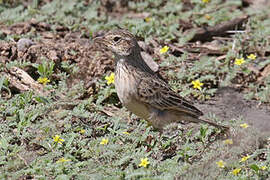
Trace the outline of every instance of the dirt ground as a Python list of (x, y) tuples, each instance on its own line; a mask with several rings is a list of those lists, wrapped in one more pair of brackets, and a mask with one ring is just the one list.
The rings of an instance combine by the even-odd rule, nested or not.
[[(55, 64), (51, 80), (56, 84), (62, 79), (60, 73), (64, 72), (68, 75), (67, 84), (69, 89), (81, 83), (86, 90), (82, 94), (78, 93), (76, 101), (49, 110), (48, 116), (56, 117), (67, 109), (71, 110), (80, 102), (98, 94), (100, 79), (114, 71), (114, 65), (113, 54), (106, 49), (102, 49), (92, 42), (96, 36), (104, 35), (105, 31), (91, 32), (83, 27), (76, 31), (71, 30), (63, 25), (55, 24), (53, 25), (33, 20), (8, 25), (0, 24), (0, 40), (10, 36), (13, 41), (0, 41), (0, 66), (5, 65), (0, 72), (0, 77), (5, 76), (9, 81), (9, 86), (11, 93), (5, 90), (0, 91), (2, 98), (9, 99), (13, 96), (30, 90), (37, 94), (45, 96), (50, 93), (37, 81), (40, 76), (33, 64), (41, 64), (47, 60), (52, 60)], [(243, 73), (238, 75), (233, 81), (229, 87), (220, 87), (210, 99), (204, 100), (191, 96), (185, 97), (194, 103), (204, 114), (203, 118), (216, 117), (225, 125), (232, 121), (243, 121), (249, 125), (248, 131), (236, 131), (231, 127), (230, 136), (234, 143), (228, 147), (236, 147), (236, 152), (242, 148), (243, 152), (248, 153), (260, 148), (270, 147), (270, 105), (254, 98), (251, 100), (244, 97), (245, 93), (249, 91), (248, 86), (250, 82), (259, 85), (262, 79), (270, 76), (270, 63), (262, 67), (252, 66), (247, 68), (252, 72), (247, 76)], [(191, 67), (193, 63), (205, 55), (224, 60), (227, 52), (222, 51), (223, 38), (233, 40), (225, 31), (232, 30), (237, 26), (247, 23), (249, 17), (245, 15), (205, 30), (205, 27), (194, 27), (187, 21), (179, 19), (182, 30), (187, 34), (194, 30), (196, 34), (189, 42), (182, 46), (177, 46), (173, 39), (169, 44), (170, 54), (179, 59), (182, 54), (187, 53), (185, 68)], [(142, 56), (149, 65), (167, 81), (173, 81), (167, 72), (171, 71), (176, 72), (180, 70), (179, 66), (158, 67), (166, 59), (160, 54), (159, 49), (165, 44), (155, 36), (148, 41), (142, 37), (137, 38), (142, 51)], [(26, 130), (37, 136), (33, 144), (24, 139), (17, 142), (25, 145), (25, 149), (18, 154), (22, 157), (23, 166), (27, 166), (36, 160), (41, 154), (45, 154), (46, 150), (40, 142), (43, 137), (42, 132), (39, 128), (30, 127)], [(131, 18), (146, 18), (150, 14), (137, 12), (127, 9), (127, 1), (116, 1), (104, 0), (99, 12), (120, 20), (123, 13)], [(95, 130), (104, 126), (112, 126), (110, 122), (106, 124), (100, 120), (94, 120), (90, 116), (85, 123), (83, 118), (73, 117), (68, 121), (72, 124), (81, 123), (92, 130), (87, 145), (94, 139), (105, 137), (105, 131)], [(116, 96), (117, 103), (113, 105), (104, 104), (104, 109), (97, 113), (112, 117), (116, 116), (124, 117), (120, 120), (127, 121), (128, 113), (121, 105)], [(174, 157), (183, 144), (178, 143), (160, 151), (156, 158), (163, 160)], [(261, 52), (253, 46), (243, 53), (247, 54), (254, 53), (258, 55), (262, 62), (269, 57), (270, 49), (266, 48)], [(258, 10), (262, 9), (264, 3), (270, 3), (264, 0), (259, 0), (252, 2), (248, 0), (243, 0), (244, 6), (252, 6)], [(179, 126), (174, 126), (174, 132), (169, 129), (165, 130), (164, 135), (178, 133), (183, 129)], [(64, 128), (64, 120), (60, 116), (53, 126)], [(214, 161), (231, 156), (230, 152), (214, 156)], [(10, 69), (6, 65), (14, 61), (19, 61), (20, 67)], [(183, 1), (187, 11), (193, 7), (191, 1)], [(61, 92), (57, 100), (65, 102), (65, 92)], [(63, 62), (74, 67), (74, 71), (62, 67)], [(153, 142), (154, 137), (149, 136), (143, 141), (149, 144)], [(133, 116), (134, 122), (130, 125), (136, 126), (140, 119)], [(210, 163), (204, 161), (206, 170)], [(11, 128), (12, 133), (16, 134), (16, 129)], [(217, 134), (215, 138), (219, 139), (221, 134)], [(222, 40), (217, 40), (212, 37), (216, 36)], [(7, 119), (0, 119), (4, 124)], [(91, 2), (86, 0), (86, 6)], [(83, 156), (77, 159), (83, 161)], [(178, 142), (182, 138), (178, 135)], [(192, 126), (192, 123), (184, 127)], [(240, 161), (235, 158), (236, 162)]]
[[(50, 25), (45, 23), (38, 23), (34, 21), (20, 23), (10, 26), (0, 26), (4, 35), (21, 35), (34, 30), (36, 36), (40, 36), (39, 40), (33, 41), (29, 39), (20, 39), (16, 42), (2, 42), (0, 45), (0, 59), (1, 63), (6, 63), (19, 58), (22, 62), (41, 63), (45, 58), (53, 60), (56, 64), (56, 71), (66, 71), (60, 68), (61, 62), (65, 61), (71, 64), (76, 64), (78, 67), (78, 72), (72, 73), (67, 82), (71, 87), (82, 80), (85, 87), (94, 87), (96, 80), (105, 74), (114, 70), (114, 63), (110, 52), (100, 48), (93, 44), (87, 32), (71, 32), (63, 26), (57, 26), (54, 34)], [(255, 101), (249, 101), (244, 99), (242, 94), (235, 87), (224, 87), (219, 89), (217, 95), (212, 100), (204, 102), (206, 104), (196, 104), (205, 114), (210, 113), (216, 114), (217, 116), (225, 121), (239, 118), (240, 116), (247, 121), (265, 135), (270, 135), (270, 106), (265, 104), (259, 104)], [(148, 45), (141, 41), (140, 44), (144, 53), (144, 57), (149, 58), (160, 58), (154, 54), (156, 48), (158, 48), (156, 43)], [(27, 66), (23, 69), (36, 81), (39, 75), (35, 73), (35, 69), (31, 66)], [(99, 32), (92, 37), (95, 37), (104, 34), (104, 32)], [(167, 69), (160, 69), (160, 73), (164, 75), (166, 70)], [(12, 87), (14, 91), (21, 91), (15, 87)], [(54, 76), (56, 81), (60, 77)], [(88, 95), (83, 98), (90, 97)]]
[[(78, 67), (78, 71), (72, 74), (67, 83), (71, 86), (82, 80), (86, 87), (93, 84), (97, 79), (114, 70), (114, 64), (111, 52), (100, 48), (93, 44), (87, 32), (71, 32), (63, 26), (57, 26), (54, 34), (50, 25), (45, 23), (38, 23), (34, 21), (20, 23), (10, 26), (0, 26), (4, 36), (5, 35), (23, 35), (34, 29), (36, 33), (33, 35), (40, 36), (39, 40), (35, 41), (28, 39), (17, 39), (17, 42), (1, 42), (0, 47), (0, 59), (1, 63), (6, 63), (18, 59), (23, 62), (28, 62), (40, 64), (45, 58), (53, 60), (56, 64), (56, 71), (66, 71), (59, 67), (64, 60), (70, 64), (76, 64)], [(237, 118), (240, 114), (252, 124), (264, 132), (268, 132), (270, 127), (270, 109), (269, 105), (259, 104), (253, 101), (249, 101), (245, 100), (237, 89), (232, 87), (224, 87), (219, 90), (217, 95), (212, 101), (197, 105), (205, 112), (209, 112), (217, 114), (221, 118), (225, 120), (230, 119)], [(141, 45), (145, 59), (150, 58), (149, 60), (160, 57), (154, 53), (155, 49), (159, 47), (155, 43), (147, 45), (142, 41), (138, 42)], [(38, 74), (35, 74), (35, 69), (31, 66), (27, 66), (24, 70), (37, 81)], [(160, 72), (164, 77), (166, 69), (160, 69)], [(99, 32), (92, 37), (95, 37), (103, 34), (106, 32)], [(56, 80), (60, 77), (54, 76)]]

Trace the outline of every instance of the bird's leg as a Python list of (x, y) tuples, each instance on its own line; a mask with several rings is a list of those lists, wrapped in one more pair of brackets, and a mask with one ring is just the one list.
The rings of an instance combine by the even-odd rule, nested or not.
[(129, 125), (132, 124), (132, 120), (131, 115), (132, 117), (132, 112), (129, 112), (128, 119), (128, 123)]

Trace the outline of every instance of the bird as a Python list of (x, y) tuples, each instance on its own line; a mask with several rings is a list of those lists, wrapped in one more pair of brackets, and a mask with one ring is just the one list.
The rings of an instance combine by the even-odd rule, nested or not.
[(158, 73), (154, 72), (146, 63), (140, 53), (141, 50), (134, 35), (127, 30), (121, 29), (116, 29), (108, 32), (102, 36), (94, 38), (93, 41), (101, 47), (109, 50), (114, 54), (115, 66), (115, 86), (118, 97), (124, 107), (139, 117), (144, 119), (157, 130), (162, 131), (168, 124), (186, 121), (186, 122), (201, 123), (207, 123), (218, 128), (224, 129), (228, 129), (228, 127), (200, 118), (204, 114), (190, 102), (185, 99), (175, 92), (171, 88)]

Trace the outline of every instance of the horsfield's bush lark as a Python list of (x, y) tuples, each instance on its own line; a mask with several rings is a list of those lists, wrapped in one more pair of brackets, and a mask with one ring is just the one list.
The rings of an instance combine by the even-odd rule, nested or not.
[(118, 97), (123, 105), (130, 111), (140, 117), (146, 119), (155, 129), (162, 130), (164, 126), (171, 123), (185, 121), (196, 123), (203, 122), (222, 129), (228, 129), (226, 127), (207, 120), (198, 118), (204, 114), (201, 111), (195, 107), (188, 101), (172, 90), (168, 84), (156, 73), (149, 67), (143, 59), (140, 52), (140, 48), (134, 36), (129, 32), (125, 30), (113, 30), (101, 37), (94, 38), (94, 43), (98, 43), (99, 45), (108, 49), (114, 53), (116, 62), (115, 75), (115, 85)]

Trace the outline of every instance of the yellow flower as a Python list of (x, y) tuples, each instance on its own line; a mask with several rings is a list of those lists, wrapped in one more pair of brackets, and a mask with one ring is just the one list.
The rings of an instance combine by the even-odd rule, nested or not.
[(233, 170), (232, 173), (232, 174), (236, 176), (237, 174), (238, 176), (238, 174), (241, 170), (241, 168), (237, 168)]
[(238, 59), (240, 58), (236, 58), (234, 64), (239, 65), (239, 66), (243, 64), (244, 62), (245, 64), (245, 62), (244, 58), (242, 58)]
[(107, 145), (109, 140), (107, 138), (103, 138), (100, 143), (102, 145)]
[(203, 83), (200, 82), (200, 80), (194, 80), (196, 81), (192, 81), (193, 87), (193, 88), (201, 90), (201, 86), (203, 86)]
[(254, 60), (256, 59), (256, 55), (252, 54), (251, 53), (248, 57), (247, 55), (247, 58)]
[(261, 166), (260, 169), (262, 170), (266, 170), (267, 168), (267, 166)]
[(114, 85), (115, 74), (113, 73), (111, 73), (110, 76), (106, 76), (105, 78), (107, 81), (108, 86), (109, 85), (113, 83)]
[(71, 161), (70, 159), (61, 158), (57, 160), (56, 163), (61, 163)]
[(249, 155), (242, 157), (242, 159), (238, 162), (244, 162), (250, 158), (250, 156)]
[(44, 78), (40, 77), (39, 77), (37, 81), (41, 84), (45, 85), (51, 81), (46, 77), (42, 77)]
[(59, 135), (55, 135), (53, 138), (54, 142), (61, 144), (62, 144), (63, 141), (64, 143), (64, 139), (61, 139)]
[(147, 17), (143, 20), (145, 20), (145, 22), (149, 22), (153, 19), (151, 17)]
[(219, 168), (224, 168), (226, 164), (223, 160), (221, 160), (215, 163), (217, 164)]
[(82, 128), (79, 132), (81, 133), (79, 134), (84, 134), (86, 131), (83, 129)]
[(228, 145), (231, 144), (229, 145), (233, 144), (233, 143), (232, 139), (227, 139), (223, 141), (224, 143), (224, 144)]
[(141, 167), (147, 167), (148, 164), (150, 164), (148, 160), (148, 158), (141, 158), (141, 161), (139, 165)]
[(169, 47), (167, 46), (165, 46), (159, 50), (160, 54), (162, 54), (166, 53), (169, 49)]
[(246, 128), (250, 126), (246, 123), (242, 123), (244, 124), (240, 124), (240, 127), (245, 128)]
[(205, 19), (210, 20), (212, 19), (212, 16), (208, 15), (210, 14), (205, 14), (205, 17), (204, 15)]
[(122, 133), (128, 135), (130, 134), (130, 133), (126, 131), (124, 132)]
[(209, 3), (211, 1), (209, 0), (202, 0), (203, 3)]

